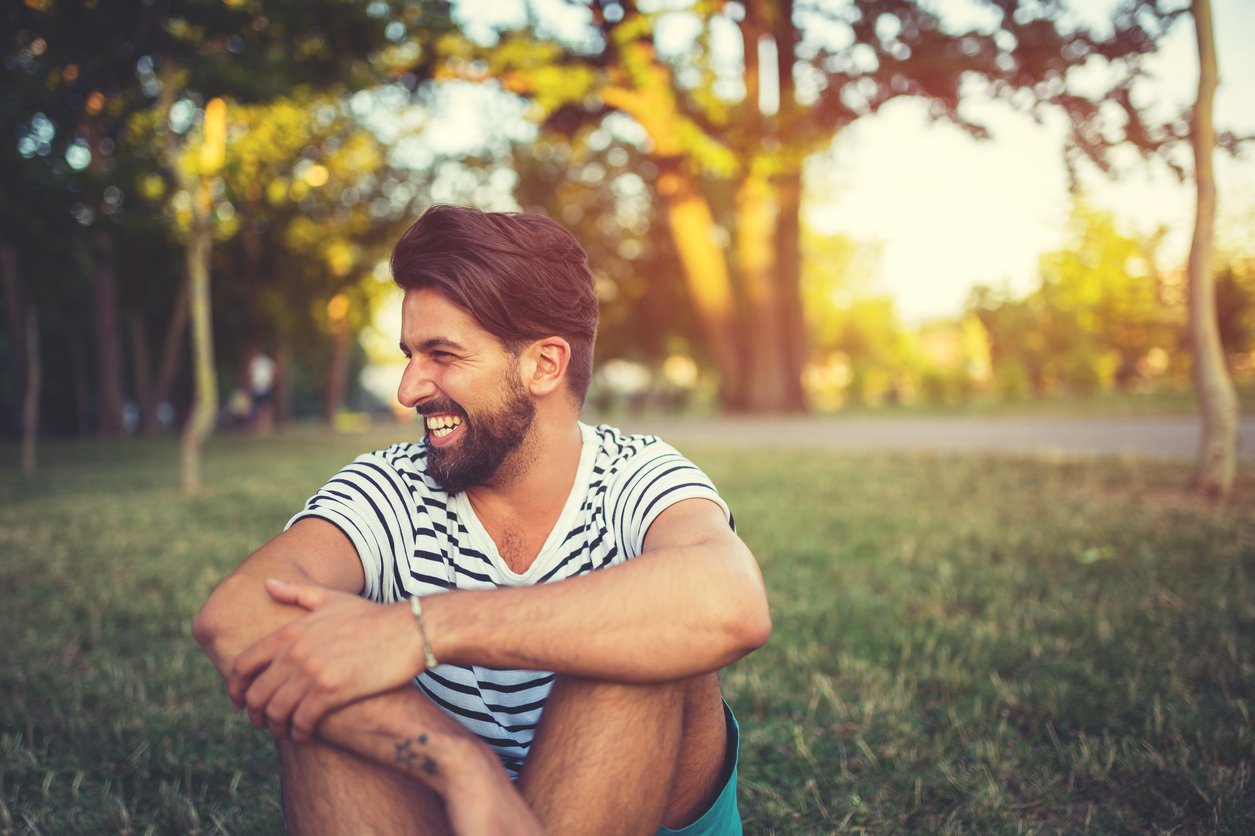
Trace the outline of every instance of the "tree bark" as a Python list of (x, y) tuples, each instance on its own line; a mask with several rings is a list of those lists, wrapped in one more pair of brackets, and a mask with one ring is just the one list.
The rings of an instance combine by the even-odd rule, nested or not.
[(291, 352), (287, 342), (280, 342), (275, 352), (275, 374), (273, 394), (275, 411), (275, 425), (277, 429), (287, 428), (291, 421), (291, 367), (290, 360)]
[(1233, 386), (1228, 374), (1218, 328), (1212, 260), (1216, 190), (1213, 166), (1215, 135), (1212, 114), (1218, 74), (1210, 0), (1195, 0), (1192, 4), (1200, 62), (1198, 97), (1193, 115), (1191, 136), (1195, 162), (1195, 180), (1197, 195), (1195, 226), (1188, 263), (1190, 328), (1194, 376), (1202, 417), (1202, 435), (1195, 479), (1196, 488), (1206, 496), (1225, 497), (1231, 492), (1236, 468), (1238, 405)]
[[(605, 103), (631, 116), (643, 127), (651, 142), (650, 155), (660, 170), (656, 188), (665, 208), (669, 226), (684, 273), (684, 278), (703, 336), (711, 352), (719, 378), (725, 408), (737, 408), (742, 400), (743, 376), (738, 349), (738, 321), (730, 270), (725, 255), (715, 239), (716, 224), (709, 204), (688, 168), (681, 116), (670, 72), (658, 59), (650, 42), (633, 36), (618, 43), (622, 66), (617, 68), (625, 83), (602, 90)], [(626, 36), (632, 27), (614, 29), (614, 37)]]
[(724, 254), (713, 238), (715, 225), (710, 206), (691, 178), (676, 171), (665, 171), (659, 176), (658, 189), (666, 208), (669, 226), (684, 272), (684, 276), (702, 331), (720, 377), (720, 387), (725, 408), (735, 410), (743, 407), (745, 399), (744, 371), (739, 359), (737, 318), (728, 266)]
[(93, 279), (95, 306), (97, 378), (98, 392), (98, 434), (104, 438), (119, 438), (124, 434), (123, 415), (123, 392), (117, 305), (117, 286), (113, 237), (107, 232), (100, 230), (93, 239)]
[(332, 323), (331, 344), (331, 351), (323, 389), (323, 422), (330, 428), (335, 428), (335, 419), (344, 402), (347, 385), (351, 334), (347, 321), (339, 320)]
[(802, 379), (809, 353), (809, 339), (801, 295), (801, 235), (800, 214), (802, 187), (801, 172), (795, 167), (777, 176), (775, 186), (777, 209), (775, 240), (776, 246), (776, 274), (778, 302), (777, 310), (781, 321), (780, 330), (782, 337), (782, 366), (780, 372), (785, 391), (780, 406), (785, 412), (805, 412), (808, 406)]
[(172, 388), (180, 367), (180, 363), (186, 344), (185, 340), (189, 315), (189, 278), (185, 274), (180, 283), (174, 306), (163, 342), (160, 364), (151, 396), (155, 410), (160, 408), (161, 404), (170, 400)]
[[(16, 390), (22, 390), (25, 386), (26, 366), (22, 295), (18, 279), (17, 254), (13, 245), (6, 241), (0, 243), (0, 278), (3, 282), (5, 307), (12, 348), (12, 366)], [(5, 419), (17, 422), (18, 403), (12, 404), (13, 413)]]
[(736, 265), (744, 300), (747, 326), (743, 334), (747, 346), (748, 388), (745, 406), (750, 412), (778, 412), (786, 401), (784, 340), (775, 276), (774, 237), (776, 230), (775, 209), (767, 176), (750, 170), (742, 175), (735, 196), (736, 226)]
[(129, 325), (136, 399), (138, 404), (141, 430), (145, 434), (153, 434), (157, 431), (156, 405), (153, 396), (147, 336), (142, 314), (138, 311), (131, 311), (129, 318)]
[(27, 305), (24, 326), (26, 368), (23, 413), (22, 470), (25, 476), (33, 476), (36, 471), (36, 449), (40, 419), (40, 394), (42, 379), (42, 371), (39, 344), (39, 326), (37, 312), (33, 305)]
[(195, 380), (194, 405), (182, 434), (182, 490), (188, 494), (197, 492), (202, 484), (201, 464), (203, 443), (213, 430), (218, 405), (216, 372), (213, 348), (210, 285), (210, 260), (212, 252), (212, 200), (209, 181), (203, 178), (193, 199), (194, 207), (193, 225), (186, 245), (186, 265), (189, 288), (189, 309), (192, 329), (193, 361)]

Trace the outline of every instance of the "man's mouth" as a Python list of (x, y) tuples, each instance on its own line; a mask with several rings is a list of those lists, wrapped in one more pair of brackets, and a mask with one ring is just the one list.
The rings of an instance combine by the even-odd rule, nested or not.
[(425, 416), (425, 424), (428, 434), (434, 438), (441, 439), (452, 433), (462, 422), (462, 418), (458, 416), (449, 414)]

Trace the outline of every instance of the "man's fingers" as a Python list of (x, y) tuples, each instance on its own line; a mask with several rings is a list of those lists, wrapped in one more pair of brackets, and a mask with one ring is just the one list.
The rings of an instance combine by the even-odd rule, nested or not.
[(296, 582), (286, 582), (275, 579), (268, 579), (265, 584), (265, 588), (274, 600), (280, 603), (293, 604), (308, 610), (321, 606), (328, 599), (328, 590), (315, 584)]
[(332, 704), (325, 692), (315, 689), (306, 695), (291, 717), (291, 734), (293, 739), (299, 742), (308, 742), (312, 737), (323, 717), (336, 706)]
[(267, 728), (275, 739), (284, 739), (290, 736), (290, 725), (292, 712), (305, 690), (304, 686), (292, 680), (287, 680), (271, 697), (264, 710)]
[(256, 677), (270, 665), (277, 653), (285, 643), (273, 632), (251, 645), (239, 654), (234, 661), (228, 685), (228, 692), (236, 707), (242, 707), (246, 700), (246, 694)]

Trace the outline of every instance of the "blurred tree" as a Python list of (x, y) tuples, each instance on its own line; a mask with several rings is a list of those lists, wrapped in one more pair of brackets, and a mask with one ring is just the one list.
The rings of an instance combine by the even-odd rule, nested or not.
[[(448, 25), (443, 6), (333, 0), (302, 4), (228, 2), (219, 3), (71, 4), (8, 4), (4, 10), (6, 56), (0, 104), (5, 134), (5, 192), (0, 195), (0, 212), (27, 210), (7, 186), (37, 181), (50, 217), (73, 218), (81, 229), (105, 231), (77, 247), (74, 236), (63, 236), (59, 246), (96, 262), (97, 287), (114, 275), (127, 292), (135, 388), (143, 424), (150, 427), (175, 375), (189, 305), (183, 282), (161, 281), (170, 263), (170, 241), (179, 241), (197, 257), (187, 259), (188, 273), (207, 277), (214, 264), (207, 256), (210, 235), (225, 243), (243, 226), (255, 251), (260, 227), (276, 231), (269, 237), (315, 253), (300, 269), (333, 266), (333, 281), (292, 281), (324, 293), (320, 301), (300, 300), (300, 324), (326, 318), (325, 303), (346, 284), (365, 280), (377, 256), (374, 231), (408, 212), (413, 201), (380, 197), (379, 189), (398, 180), (360, 153), (370, 134), (348, 104), (350, 92), (394, 78), (413, 89), (414, 79), (403, 71), (421, 63), (420, 38), (406, 39), (412, 29), (437, 37)], [(310, 109), (288, 122), (319, 124), (319, 114), (330, 110), (335, 127), (284, 155), (270, 152), (273, 169), (288, 165), (287, 183), (332, 196), (323, 201), (287, 188), (257, 197), (258, 181), (232, 189), (237, 166), (230, 155), (238, 135), (258, 126), (238, 126), (233, 120), (238, 108), (294, 95)], [(273, 288), (242, 289), (258, 272), (227, 276), (230, 298), (269, 299), (263, 308), (277, 318), (287, 309)], [(25, 265), (34, 260), (39, 231), (30, 223), (13, 236), (14, 262)], [(154, 316), (168, 328), (155, 373), (147, 336)], [(287, 220), (240, 224), (236, 206), (287, 216)], [(93, 306), (117, 346), (117, 315), (109, 316), (109, 293), (97, 293), (103, 303)], [(312, 232), (288, 235), (300, 212), (318, 215)], [(50, 287), (69, 296), (77, 270), (51, 277)], [(222, 123), (206, 115), (207, 102), (221, 100)], [(208, 317), (200, 317), (202, 354), (209, 345)], [(203, 404), (217, 388), (211, 381), (200, 389)], [(75, 366), (75, 380), (102, 379)], [(71, 351), (74, 356), (107, 356), (108, 351)], [(203, 143), (204, 136), (220, 126), (218, 142)], [(121, 363), (113, 362), (108, 377), (121, 378)], [(276, 330), (299, 333), (301, 326), (291, 323)], [(121, 415), (121, 409), (105, 406), (102, 413)], [(222, 158), (201, 151), (221, 147)], [(322, 155), (345, 161), (332, 166)], [(110, 272), (116, 262), (130, 269)]]
[[(546, 125), (571, 134), (616, 112), (628, 115), (644, 133), (639, 144), (657, 167), (656, 187), (684, 273), (687, 292), (722, 381), (725, 405), (732, 409), (795, 410), (804, 406), (800, 380), (805, 353), (800, 286), (800, 210), (802, 161), (844, 127), (903, 95), (925, 98), (935, 118), (951, 120), (980, 137), (986, 132), (960, 110), (963, 95), (997, 96), (1034, 108), (1059, 107), (1073, 120), (1072, 148), (1101, 160), (1099, 100), (1128, 102), (1127, 89), (1139, 73), (1138, 59), (1151, 50), (1173, 15), (1161, 15), (1154, 3), (1134, 2), (1118, 14), (1109, 34), (1101, 36), (1065, 21), (1060, 4), (991, 0), (977, 25), (954, 27), (916, 0), (854, 0), (838, 4), (719, 0), (644, 11), (628, 0), (594, 0), (565, 7), (582, 18), (579, 36), (558, 37), (541, 16), (486, 40), (445, 40), (446, 76), (499, 81), (506, 89), (531, 98)], [(1106, 65), (1112, 88), (1082, 97), (1067, 84), (1072, 71), (1092, 61)], [(1142, 130), (1138, 112), (1128, 104), (1127, 134)]]
[(544, 132), (538, 142), (515, 145), (512, 168), (517, 174), (514, 197), (524, 210), (538, 210), (565, 224), (584, 245), (594, 272), (601, 311), (598, 345), (598, 360), (626, 359), (657, 367), (673, 352), (708, 360), (700, 335), (695, 333), (692, 313), (681, 285), (673, 279), (683, 270), (666, 231), (667, 218), (656, 193), (657, 168), (639, 148), (615, 134), (613, 120), (573, 139), (558, 132)]
[(1190, 125), (1191, 144), (1194, 152), (1194, 177), (1197, 193), (1195, 227), (1188, 261), (1190, 328), (1194, 365), (1194, 377), (1202, 414), (1202, 436), (1195, 480), (1199, 491), (1207, 496), (1224, 497), (1231, 492), (1236, 469), (1238, 417), (1238, 401), (1226, 367), (1217, 319), (1215, 286), (1212, 266), (1216, 193), (1213, 165), (1213, 156), (1216, 139), (1212, 113), (1218, 73), (1210, 1), (1193, 0), (1190, 7), (1194, 19), (1199, 60), (1198, 94)]
[(1078, 391), (1090, 391), (1113, 382), (1121, 389), (1129, 389), (1137, 380), (1149, 352), (1154, 348), (1173, 349), (1178, 323), (1160, 303), (1156, 252), (1164, 232), (1149, 236), (1126, 235), (1118, 230), (1112, 214), (1092, 209), (1077, 199), (1073, 204), (1064, 248), (1040, 257), (1041, 292), (1054, 334), (1051, 347), (1065, 360), (1060, 377)]
[(1122, 233), (1110, 212), (1093, 209), (1077, 198), (1071, 211), (1063, 247), (1039, 257), (1040, 286), (1021, 299), (982, 286), (973, 290), (967, 309), (980, 320), (988, 338), (996, 386), (1003, 397), (1018, 397), (1029, 391), (1042, 396), (1062, 387), (1074, 392), (1088, 393), (1113, 386), (1127, 390), (1144, 381), (1148, 374), (1165, 371), (1152, 360), (1177, 355), (1185, 308), (1173, 294), (1173, 276), (1158, 269), (1158, 251), (1164, 231), (1143, 235)]

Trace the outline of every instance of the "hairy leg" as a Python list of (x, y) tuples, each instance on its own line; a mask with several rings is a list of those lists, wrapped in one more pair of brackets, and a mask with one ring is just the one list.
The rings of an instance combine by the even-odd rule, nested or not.
[(492, 751), (410, 685), (354, 703), (325, 718), (317, 730), (316, 742), (305, 745), (283, 740), (278, 746), (283, 770), (284, 810), (290, 831), (299, 834), (382, 833), (449, 833), (540, 832), (539, 825)]
[(443, 805), (437, 794), (414, 778), (355, 755), (318, 742), (303, 744), (283, 740), (278, 746), (282, 772), (284, 817), (289, 833), (304, 836), (336, 835), (351, 832), (379, 834), (446, 834), (450, 832)]
[(726, 729), (716, 676), (710, 674), (683, 681), (656, 685), (630, 685), (559, 677), (546, 704), (541, 725), (518, 783), (524, 797), (550, 833), (655, 833), (660, 823), (679, 828), (697, 818), (718, 792), (726, 746)]

